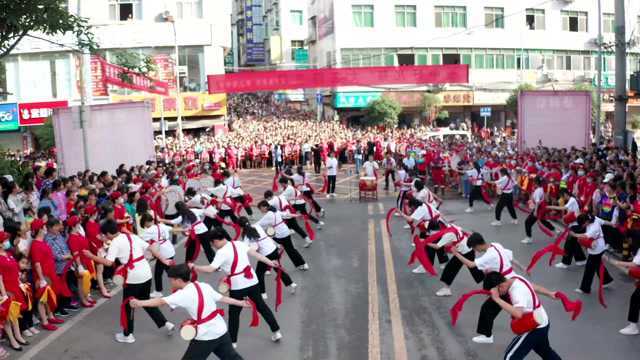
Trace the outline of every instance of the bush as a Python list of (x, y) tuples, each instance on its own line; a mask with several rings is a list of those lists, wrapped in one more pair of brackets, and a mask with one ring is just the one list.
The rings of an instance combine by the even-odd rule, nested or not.
[(389, 128), (395, 128), (398, 123), (398, 116), (401, 112), (402, 108), (400, 104), (394, 100), (382, 96), (380, 99), (375, 100), (370, 103), (366, 110), (367, 116), (366, 125), (371, 126), (383, 125)]
[(526, 91), (535, 90), (534, 86), (530, 84), (522, 84), (512, 91), (512, 93), (507, 100), (505, 106), (507, 110), (516, 115), (517, 115), (518, 107), (518, 95), (519, 95), (521, 91)]
[(32, 172), (32, 170), (28, 163), (19, 161), (11, 157), (8, 153), (4, 152), (0, 152), (0, 176), (11, 175), (16, 183), (20, 184), (23, 180), (24, 176)]
[(51, 119), (49, 117), (43, 125), (31, 127), (31, 131), (34, 136), (39, 149), (45, 151), (49, 150), (55, 146), (55, 140), (53, 127)]

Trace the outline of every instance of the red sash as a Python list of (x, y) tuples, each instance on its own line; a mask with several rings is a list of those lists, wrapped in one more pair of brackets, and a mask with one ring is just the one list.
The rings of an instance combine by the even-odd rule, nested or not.
[(192, 224), (191, 224), (188, 238), (186, 242), (185, 243), (185, 248), (188, 248), (192, 243), (195, 248), (194, 253), (191, 259), (187, 259), (187, 262), (194, 262), (198, 257), (201, 249), (201, 245), (199, 240), (198, 239), (197, 234), (195, 228), (198, 224), (199, 225), (203, 223), (201, 221), (197, 221)]
[(202, 291), (199, 284), (197, 282), (193, 282), (194, 286), (195, 286), (198, 298), (197, 314), (197, 318), (195, 320), (191, 319), (186, 321), (185, 323), (196, 327), (212, 320), (218, 316), (224, 316), (224, 311), (221, 309), (217, 309), (205, 317), (203, 317), (204, 305), (204, 299)]
[(133, 259), (133, 247), (131, 235), (128, 233), (124, 233), (128, 239), (130, 247), (129, 252), (129, 257), (127, 263), (116, 270), (116, 274), (122, 276), (124, 280), (123, 282), (123, 286), (126, 286), (126, 282), (128, 277), (129, 270), (133, 270), (135, 267), (135, 263), (139, 262), (145, 259), (143, 254), (137, 258)]
[(495, 249), (496, 253), (498, 254), (499, 260), (499, 272), (504, 276), (511, 274), (513, 271), (512, 267), (510, 267), (506, 269), (504, 269), (504, 262), (503, 257), (501, 253), (496, 246), (492, 245), (490, 246)]
[[(236, 247), (233, 241), (231, 241), (234, 257), (231, 264), (230, 273), (225, 277), (223, 281), (226, 282), (231, 291), (231, 277), (240, 275), (244, 275), (246, 279), (252, 279), (253, 275), (252, 270), (250, 265), (247, 265), (242, 271), (236, 272), (238, 264), (238, 255)], [(257, 309), (255, 304), (253, 301), (249, 300), (252, 306), (252, 318), (251, 322), (250, 327), (257, 327), (259, 324), (259, 319)]]
[(533, 301), (533, 311), (525, 313), (518, 319), (516, 318), (512, 318), (511, 323), (511, 328), (513, 332), (517, 335), (521, 335), (527, 333), (536, 329), (540, 324), (536, 320), (534, 316), (534, 311), (542, 306), (541, 305), (540, 301), (532, 286), (524, 279), (518, 276), (514, 276), (514, 279), (522, 282), (527, 287), (531, 294)]

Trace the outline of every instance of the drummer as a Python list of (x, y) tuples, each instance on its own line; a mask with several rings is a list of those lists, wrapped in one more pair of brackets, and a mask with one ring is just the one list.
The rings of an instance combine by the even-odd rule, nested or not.
[[(243, 307), (251, 307), (250, 303), (246, 300), (241, 301), (219, 294), (209, 284), (202, 282), (191, 282), (191, 271), (185, 263), (170, 267), (167, 271), (171, 287), (175, 291), (170, 295), (166, 297), (147, 300), (134, 299), (130, 301), (131, 308), (169, 306), (172, 310), (178, 307), (184, 308), (188, 313), (192, 321), (198, 322), (195, 336), (191, 341), (182, 359), (207, 359), (211, 353), (215, 354), (218, 358), (226, 360), (240, 360), (244, 359), (235, 351), (223, 317), (224, 312), (216, 307), (216, 302)], [(199, 308), (202, 308), (201, 314), (197, 313)]]

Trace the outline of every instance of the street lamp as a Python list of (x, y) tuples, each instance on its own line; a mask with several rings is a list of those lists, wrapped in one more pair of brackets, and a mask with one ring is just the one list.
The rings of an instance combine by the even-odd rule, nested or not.
[(176, 132), (178, 141), (179, 149), (182, 150), (183, 144), (182, 145), (183, 135), (182, 126), (180, 89), (179, 70), (179, 49), (178, 44), (176, 27), (175, 20), (173, 16), (168, 10), (163, 13), (163, 17), (165, 21), (171, 23), (174, 37), (175, 59), (175, 64), (174, 71), (175, 69), (176, 103), (176, 108), (177, 128)]

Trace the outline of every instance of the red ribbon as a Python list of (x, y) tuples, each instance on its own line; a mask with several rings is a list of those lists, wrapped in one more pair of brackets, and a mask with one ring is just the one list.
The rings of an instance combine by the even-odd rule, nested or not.
[(245, 208), (249, 208), (253, 202), (253, 198), (250, 193), (245, 193), (244, 196), (244, 200), (243, 205)]
[(393, 215), (397, 210), (397, 208), (392, 208), (387, 212), (386, 216), (385, 221), (386, 219), (386, 229), (389, 237), (390, 237), (391, 239), (392, 235), (390, 224), (391, 219)]
[(230, 221), (224, 219), (218, 215), (216, 215), (215, 219), (219, 222), (224, 225), (230, 226), (234, 228), (235, 234), (233, 241), (237, 240), (241, 234), (241, 230), (239, 225)]
[(563, 292), (557, 291), (555, 297), (561, 301), (566, 312), (572, 313), (571, 320), (574, 322), (581, 313), (583, 304), (581, 300), (571, 301)]
[(409, 260), (408, 265), (412, 265), (415, 261), (416, 258), (425, 269), (425, 270), (433, 276), (436, 276), (437, 274), (426, 252), (425, 246), (429, 243), (428, 240), (429, 238), (422, 241), (418, 235), (413, 237), (414, 246), (415, 244), (415, 249), (411, 255)]
[(481, 187), (481, 195), (483, 199), (483, 201), (489, 205), (493, 204), (486, 190), (488, 184), (486, 184)]
[(458, 299), (454, 305), (450, 310), (450, 313), (452, 321), (452, 326), (455, 327), (460, 313), (462, 312), (464, 305), (471, 297), (478, 295), (483, 295), (490, 296), (490, 291), (481, 289), (477, 289), (479, 290), (474, 290), (464, 294)]
[(201, 250), (201, 246), (200, 242), (197, 237), (197, 235), (193, 226), (192, 226), (189, 233), (188, 239), (185, 243), (185, 248), (188, 248), (192, 243), (195, 248), (194, 253), (191, 259), (186, 259), (187, 262), (193, 262), (197, 260)]
[(283, 299), (282, 293), (283, 291), (282, 274), (283, 270), (281, 266), (278, 266), (276, 270), (276, 276), (275, 280), (276, 282), (276, 294), (275, 311), (278, 312), (279, 307), (282, 303)]
[(252, 316), (251, 320), (250, 327), (258, 327), (260, 322), (260, 321), (256, 305), (251, 299), (247, 299), (247, 300), (250, 304), (252, 309)]
[[(565, 228), (563, 232), (558, 236), (554, 242), (554, 245), (559, 248), (563, 241), (567, 239), (569, 232), (569, 228)], [(551, 267), (557, 255), (564, 256), (564, 251), (562, 254), (554, 252), (553, 251), (548, 264)]]
[(526, 270), (527, 273), (530, 273), (537, 263), (542, 257), (548, 253), (552, 253), (552, 255), (559, 255), (563, 256), (565, 254), (563, 249), (554, 243), (549, 245), (534, 253), (534, 254)]
[(308, 233), (309, 238), (313, 241), (315, 240), (315, 233), (311, 225), (309, 218), (309, 216), (305, 214), (303, 217), (304, 221), (304, 225), (307, 233)]
[(278, 178), (280, 174), (280, 172), (276, 172), (276, 173), (273, 178), (272, 186), (272, 190), (273, 192), (277, 192), (278, 190)]
[(328, 190), (328, 176), (325, 174), (323, 174), (323, 185), (320, 191), (318, 192), (322, 193), (326, 193)]
[(525, 213), (531, 213), (531, 210), (527, 208), (523, 208), (520, 202), (516, 201), (514, 201), (514, 207), (519, 210)]
[(605, 303), (604, 288), (604, 283), (605, 267), (604, 262), (601, 258), (599, 269), (598, 271), (599, 279), (598, 299), (600, 304), (605, 308), (607, 308), (606, 301)]
[[(132, 296), (124, 299), (120, 307), (120, 325), (124, 332), (128, 332), (128, 319), (127, 314), (126, 307), (134, 297)], [(132, 307), (130, 311), (133, 311)]]
[(542, 218), (539, 218), (537, 223), (540, 229), (543, 233), (549, 237), (554, 237), (554, 235), (555, 235), (553, 231), (545, 226), (541, 223)]

